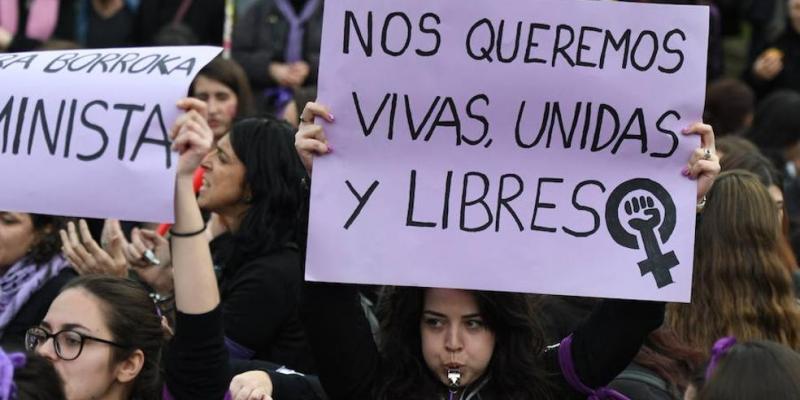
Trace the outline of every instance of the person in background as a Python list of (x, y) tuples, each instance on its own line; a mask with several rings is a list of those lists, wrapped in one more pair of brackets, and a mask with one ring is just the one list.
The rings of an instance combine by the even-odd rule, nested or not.
[(303, 87), (316, 87), (322, 28), (322, 0), (261, 0), (251, 6), (237, 23), (233, 39), (233, 56), (244, 68), (253, 86), (259, 111), (282, 116), (283, 109), (292, 99), (293, 91)]
[(729, 135), (742, 135), (751, 125), (755, 108), (755, 96), (752, 90), (744, 83), (738, 80), (726, 78), (709, 84), (707, 89), (704, 116), (704, 121), (711, 125), (720, 139)]
[(791, 240), (793, 233), (797, 231), (796, 221), (790, 221), (786, 207), (783, 177), (768, 159), (756, 150), (752, 152), (725, 155), (721, 160), (721, 167), (723, 171), (739, 169), (754, 173), (767, 189), (775, 204), (776, 209), (780, 217), (782, 238), (779, 245), (781, 256), (784, 264), (795, 277), (796, 282), (800, 276), (798, 276), (796, 253), (792, 247)]
[(45, 359), (32, 353), (7, 353), (0, 346), (0, 400), (66, 400), (63, 388), (63, 383), (52, 364)]
[(716, 142), (718, 154), (721, 160), (730, 155), (737, 157), (743, 156), (749, 153), (760, 153), (758, 147), (749, 140), (743, 137), (730, 135), (720, 138)]
[(255, 113), (251, 88), (246, 75), (240, 65), (232, 60), (217, 57), (201, 69), (190, 87), (189, 95), (207, 103), (208, 109), (208, 123), (214, 134), (215, 142), (221, 138), (230, 131), (234, 121), (238, 119), (242, 119), (253, 116)]
[[(138, 45), (152, 45), (158, 42), (157, 37), (165, 30), (171, 30), (177, 26), (181, 26), (195, 38), (196, 42), (191, 44), (214, 45), (218, 46), (222, 45), (225, 0), (141, 0), (138, 17), (134, 26), (134, 43)], [(166, 45), (162, 38), (159, 45)]]
[(759, 98), (763, 98), (774, 91), (781, 89), (788, 89), (800, 91), (800, 0), (780, 0), (786, 2), (788, 9), (788, 23), (782, 35), (774, 42), (769, 45), (756, 59), (752, 65), (747, 76), (747, 80), (754, 88)]
[(76, 43), (85, 48), (112, 48), (129, 46), (133, 44), (134, 38), (134, 26), (139, 8), (140, 0), (77, 0), (76, 5), (77, 12), (76, 35)]
[(30, 325), (38, 323), (46, 313), (47, 309), (62, 287), (77, 276), (61, 252), (62, 245), (58, 232), (64, 225), (64, 218), (45, 215), (0, 211), (0, 345), (8, 350), (17, 350), (23, 347), (25, 332)]
[(686, 393), (685, 400), (741, 400), (764, 399), (793, 399), (800, 398), (800, 354), (785, 345), (770, 341), (758, 340), (737, 343), (733, 336), (719, 339), (712, 348), (710, 361), (704, 375), (705, 381), (702, 387), (693, 387)]
[(707, 351), (718, 337), (731, 334), (746, 340), (762, 339), (778, 341), (794, 349), (800, 349), (800, 306), (795, 299), (792, 277), (781, 252), (782, 241), (780, 216), (767, 189), (753, 173), (738, 170), (721, 173), (711, 189), (697, 223), (692, 298), (691, 304), (671, 304), (667, 306), (666, 322), (680, 340), (699, 351)]
[(661, 327), (649, 335), (631, 364), (608, 385), (614, 389), (632, 399), (665, 400), (681, 400), (685, 391), (690, 384), (691, 375), (703, 362), (703, 353), (692, 348), (681, 342), (672, 331), (665, 327)]
[(72, 0), (2, 0), (0, 4), (0, 52), (18, 52), (34, 50), (49, 39), (73, 40), (74, 36), (75, 15)]

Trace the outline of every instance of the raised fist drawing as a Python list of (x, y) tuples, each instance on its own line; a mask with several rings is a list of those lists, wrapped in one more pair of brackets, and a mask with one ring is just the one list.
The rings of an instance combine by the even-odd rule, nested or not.
[(655, 207), (653, 198), (649, 196), (642, 196), (638, 197), (635, 197), (625, 202), (624, 207), (626, 213), (630, 216), (637, 216), (643, 214), (648, 218), (634, 218), (629, 221), (630, 226), (640, 232), (655, 230), (661, 222), (661, 213), (659, 209)]

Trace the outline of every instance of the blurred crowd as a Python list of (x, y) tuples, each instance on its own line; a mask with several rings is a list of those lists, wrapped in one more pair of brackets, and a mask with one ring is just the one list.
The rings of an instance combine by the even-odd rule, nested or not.
[(184, 112), (171, 130), (174, 149), (181, 155), (176, 170), (175, 225), (156, 225), (132, 221), (80, 219), (0, 210), (0, 400), (301, 399), (459, 399), (468, 400), (567, 399), (748, 400), (800, 398), (800, 279), (797, 260), (800, 243), (800, 0), (709, 0), (637, 1), (710, 6), (705, 121), (686, 126), (685, 134), (699, 135), (701, 146), (686, 156), (685, 176), (698, 182), (693, 288), (691, 304), (577, 298), (439, 288), (385, 287), (304, 282), (304, 269), (312, 160), (334, 151), (319, 121), (334, 123), (333, 111), (315, 101), (322, 30), (323, 0), (0, 0), (0, 52), (142, 46), (219, 45), (226, 51), (200, 71), (179, 106)]

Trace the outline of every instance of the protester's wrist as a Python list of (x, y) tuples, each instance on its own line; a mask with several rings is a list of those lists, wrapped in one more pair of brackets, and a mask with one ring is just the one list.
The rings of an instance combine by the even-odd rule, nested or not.
[(176, 184), (179, 188), (183, 186), (187, 186), (187, 185), (191, 188), (193, 187), (194, 173), (188, 173), (184, 174), (179, 172), (176, 176)]

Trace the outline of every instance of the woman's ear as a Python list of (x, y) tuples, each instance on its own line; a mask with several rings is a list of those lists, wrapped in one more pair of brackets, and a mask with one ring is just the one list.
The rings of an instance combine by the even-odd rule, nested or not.
[(128, 383), (134, 381), (144, 366), (145, 358), (143, 351), (137, 348), (131, 355), (117, 365), (116, 380), (122, 383)]

